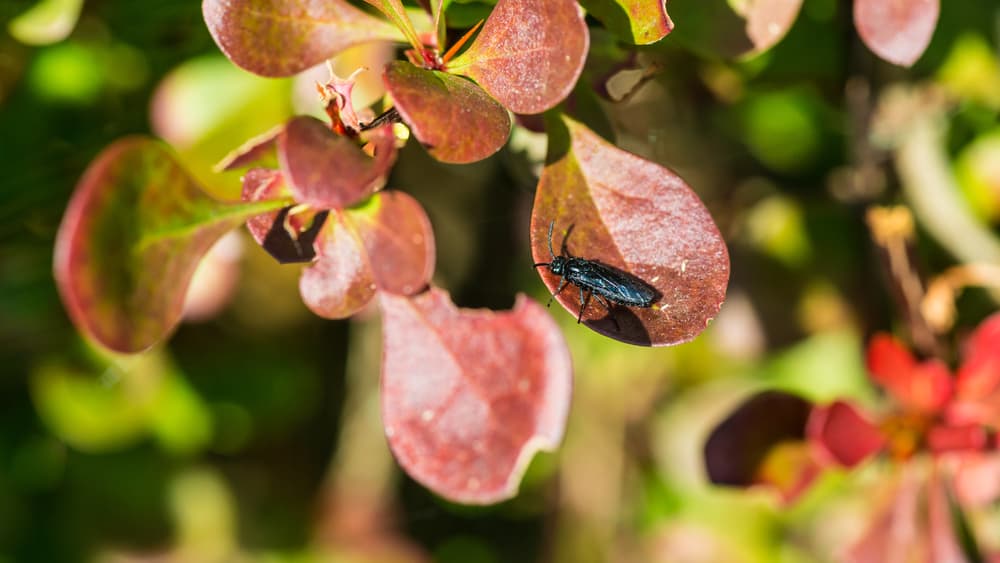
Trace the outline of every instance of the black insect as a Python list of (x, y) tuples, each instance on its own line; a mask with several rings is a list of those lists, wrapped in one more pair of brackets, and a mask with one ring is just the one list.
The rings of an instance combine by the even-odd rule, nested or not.
[[(613, 316), (609, 301), (622, 306), (649, 308), (657, 301), (660, 295), (655, 289), (633, 275), (595, 261), (571, 256), (566, 247), (566, 237), (562, 242), (560, 256), (555, 255), (552, 246), (552, 240), (554, 221), (551, 221), (548, 233), (548, 246), (551, 257), (551, 263), (536, 263), (533, 267), (547, 266), (552, 273), (561, 277), (558, 287), (550, 299), (548, 305), (570, 283), (578, 287), (580, 294), (580, 310), (578, 316), (578, 324), (581, 320), (590, 297), (595, 296)], [(612, 317), (616, 325), (617, 321)]]

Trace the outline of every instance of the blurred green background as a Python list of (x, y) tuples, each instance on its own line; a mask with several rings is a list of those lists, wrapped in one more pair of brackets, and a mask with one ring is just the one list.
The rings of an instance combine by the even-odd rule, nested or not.
[[(869, 203), (906, 202), (927, 188), (893, 165), (895, 143), (870, 143), (868, 120), (891, 85), (945, 93), (946, 103), (904, 111), (903, 121), (931, 116), (947, 134), (927, 149), (943, 158), (951, 196), (969, 215), (942, 218), (915, 205), (919, 225), (954, 219), (994, 239), (1000, 215), (1000, 68), (997, 61), (1000, 8), (995, 0), (946, 1), (930, 48), (911, 70), (878, 61), (856, 38), (847, 1), (807, 0), (789, 36), (766, 54), (735, 54), (726, 31), (741, 24), (724, 0), (673, 0), (667, 5), (677, 29), (659, 44), (638, 49), (637, 69), (653, 77), (631, 92), (627, 72), (612, 79), (628, 96), (621, 102), (597, 101), (590, 81), (626, 53), (608, 33), (594, 29), (591, 61), (577, 93), (581, 117), (625, 148), (677, 170), (704, 199), (730, 246), (733, 276), (724, 310), (699, 340), (669, 349), (640, 349), (599, 337), (553, 307), (572, 348), (577, 384), (564, 448), (534, 460), (518, 498), (498, 506), (469, 508), (443, 502), (399, 472), (387, 451), (378, 416), (379, 321), (370, 313), (346, 322), (327, 322), (308, 313), (297, 295), (298, 266), (278, 266), (242, 232), (229, 240), (205, 280), (205, 309), (164, 346), (140, 357), (110, 357), (81, 341), (62, 308), (50, 272), (55, 231), (77, 179), (97, 152), (120, 136), (150, 133), (167, 139), (213, 195), (232, 196), (239, 176), (213, 176), (209, 167), (236, 146), (298, 112), (317, 112), (309, 80), (267, 80), (247, 75), (224, 60), (205, 29), (198, 0), (86, 0), (58, 0), (39, 3), (49, 13), (30, 12), (36, 1), (2, 0), (0, 9), (0, 561), (427, 561), (478, 563), (517, 561), (824, 561), (859, 533), (867, 474), (833, 475), (788, 511), (767, 494), (719, 490), (706, 484), (700, 454), (706, 434), (746, 393), (766, 386), (794, 390), (816, 400), (876, 400), (861, 365), (864, 337), (899, 324), (863, 220)], [(437, 281), (464, 307), (509, 308), (518, 292), (546, 299), (528, 256), (527, 223), (545, 138), (517, 128), (509, 146), (490, 160), (467, 166), (442, 166), (413, 142), (404, 149), (389, 185), (416, 195), (431, 216), (438, 243)], [(962, 243), (921, 229), (919, 259), (929, 275), (969, 258)], [(996, 307), (986, 292), (972, 289), (959, 299), (959, 326), (971, 327)], [(489, 3), (455, 2), (455, 20), (465, 25), (488, 12)], [(339, 61), (348, 68), (379, 54), (361, 50)], [(361, 90), (377, 97), (378, 78)], [(1000, 546), (995, 530), (985, 540)]]

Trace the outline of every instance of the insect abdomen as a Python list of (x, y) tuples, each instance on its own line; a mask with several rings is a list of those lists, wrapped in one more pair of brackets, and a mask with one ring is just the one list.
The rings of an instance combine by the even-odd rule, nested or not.
[(578, 258), (572, 258), (567, 262), (565, 277), (572, 283), (585, 290), (593, 292), (613, 302), (621, 305), (639, 307), (648, 307), (652, 306), (657, 296), (654, 290), (633, 276), (596, 262)]

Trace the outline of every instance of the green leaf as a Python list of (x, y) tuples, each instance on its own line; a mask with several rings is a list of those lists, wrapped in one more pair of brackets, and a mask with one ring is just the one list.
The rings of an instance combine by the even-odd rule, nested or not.
[(68, 37), (76, 25), (82, 8), (83, 0), (41, 0), (32, 7), (10, 21), (8, 27), (10, 34), (21, 42), (32, 45), (44, 45), (58, 42)]
[(62, 299), (74, 323), (87, 337), (112, 350), (129, 354), (145, 350), (165, 337), (180, 321), (186, 289), (201, 258), (220, 237), (252, 216), (286, 206), (289, 200), (275, 200), (244, 204), (222, 203), (205, 195), (162, 143), (146, 137), (129, 137), (110, 145), (96, 158), (77, 185), (59, 229), (55, 248), (54, 273)]
[(398, 28), (417, 52), (422, 54), (423, 50), (423, 45), (418, 36), (413, 24), (400, 0), (364, 0), (369, 4), (376, 8), (388, 17), (391, 22)]
[(671, 32), (674, 25), (667, 13), (665, 0), (580, 0), (581, 5), (592, 15), (602, 21), (606, 27), (624, 39), (638, 45), (645, 45), (657, 42)]

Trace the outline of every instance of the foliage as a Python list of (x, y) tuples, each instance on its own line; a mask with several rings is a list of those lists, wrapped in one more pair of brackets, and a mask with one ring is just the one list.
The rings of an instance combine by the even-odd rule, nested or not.
[[(987, 560), (1000, 550), (996, 527), (995, 289), (999, 285), (995, 169), (998, 66), (991, 0), (964, 3), (806, 0), (555, 0), (248, 0), (154, 3), (47, 1), (0, 7), (8, 31), (0, 73), (0, 127), (14, 134), (0, 156), (6, 175), (0, 268), (0, 359), (8, 368), (0, 447), (0, 560), (219, 560), (502, 561), (709, 560)], [(650, 307), (606, 304), (546, 265), (556, 254), (599, 265), (656, 294)]]

